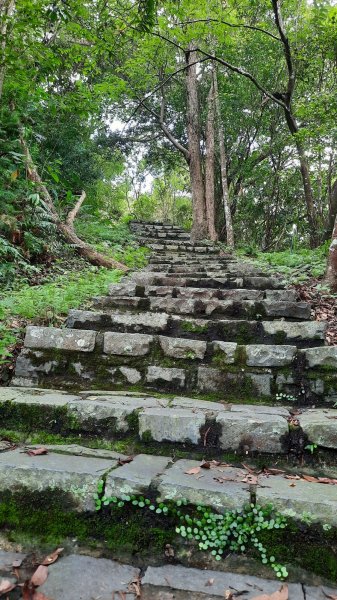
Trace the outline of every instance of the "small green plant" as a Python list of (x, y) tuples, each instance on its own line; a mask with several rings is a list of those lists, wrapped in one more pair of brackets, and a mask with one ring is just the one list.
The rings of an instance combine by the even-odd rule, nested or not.
[(210, 551), (217, 561), (221, 560), (225, 550), (238, 553), (243, 552), (249, 547), (255, 549), (259, 554), (263, 564), (269, 564), (279, 578), (284, 580), (288, 575), (287, 569), (276, 561), (274, 556), (268, 556), (267, 548), (259, 541), (259, 533), (266, 530), (283, 529), (288, 525), (285, 517), (275, 512), (272, 505), (264, 506), (249, 504), (242, 509), (227, 511), (223, 514), (217, 513), (204, 506), (189, 507), (186, 499), (174, 501), (153, 501), (146, 497), (126, 494), (120, 497), (114, 496), (104, 496), (104, 480), (100, 479), (97, 486), (97, 491), (94, 497), (97, 511), (112, 504), (120, 508), (128, 504), (136, 508), (152, 511), (155, 515), (169, 516), (178, 522), (174, 530), (183, 538), (197, 542), (200, 550)]
[(276, 394), (276, 401), (281, 402), (285, 402), (292, 403), (296, 402), (296, 398), (292, 395), (283, 393), (280, 393)]
[(312, 443), (307, 445), (306, 444), (305, 449), (311, 452), (311, 454), (314, 454), (314, 452), (318, 447), (319, 446), (315, 443)]
[(196, 357), (196, 355), (194, 351), (190, 350), (185, 353), (185, 358), (187, 359), (194, 360)]

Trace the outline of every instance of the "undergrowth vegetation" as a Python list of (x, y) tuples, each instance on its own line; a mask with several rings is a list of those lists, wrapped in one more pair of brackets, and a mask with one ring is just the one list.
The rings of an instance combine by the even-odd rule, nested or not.
[(304, 282), (310, 278), (319, 278), (325, 275), (329, 244), (328, 242), (315, 249), (302, 248), (294, 250), (287, 250), (276, 252), (262, 252), (258, 251), (252, 247), (245, 247), (238, 251), (238, 256), (246, 257), (253, 261), (255, 265), (271, 273), (281, 273), (287, 281), (294, 284)]

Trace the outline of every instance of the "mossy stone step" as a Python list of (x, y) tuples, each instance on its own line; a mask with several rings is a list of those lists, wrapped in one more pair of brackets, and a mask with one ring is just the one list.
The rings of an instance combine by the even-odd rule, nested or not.
[(290, 344), (299, 347), (315, 346), (324, 345), (326, 326), (326, 322), (310, 321), (299, 321), (301, 322), (279, 320), (267, 321), (231, 320), (219, 319), (202, 319), (157, 313), (154, 318), (152, 312), (109, 312), (74, 310), (70, 310), (66, 321), (67, 327), (77, 329), (88, 329), (98, 331), (116, 331), (128, 333), (162, 333), (168, 336), (207, 340), (216, 340), (246, 344), (254, 342), (261, 344)]

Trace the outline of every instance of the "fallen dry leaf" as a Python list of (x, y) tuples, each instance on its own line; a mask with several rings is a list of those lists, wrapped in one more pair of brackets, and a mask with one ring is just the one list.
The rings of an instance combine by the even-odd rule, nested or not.
[(128, 586), (128, 592), (130, 592), (135, 595), (136, 598), (141, 598), (141, 581), (140, 577), (135, 577), (130, 583)]
[(200, 473), (201, 467), (196, 467), (192, 468), (184, 472), (186, 474), (190, 475), (194, 475)]
[(166, 544), (165, 546), (165, 550), (164, 552), (165, 556), (169, 558), (173, 558), (175, 556), (175, 552), (173, 547), (169, 544)]
[(302, 477), (301, 478), (306, 481), (311, 482), (318, 482), (318, 479), (315, 477), (307, 475), (302, 475)]
[(333, 594), (328, 594), (323, 590), (322, 590), (325, 596), (330, 600), (337, 600), (337, 595)]
[(48, 450), (44, 447), (39, 447), (41, 448), (31, 449), (26, 449), (25, 452), (30, 456), (36, 456), (48, 454)]
[(41, 563), (41, 565), (43, 565), (47, 566), (53, 564), (58, 558), (60, 554), (64, 549), (65, 548), (57, 548), (56, 550), (46, 557), (45, 558)]
[(231, 590), (226, 590), (224, 594), (224, 596), (225, 600), (234, 600), (234, 597), (233, 592), (229, 591)]
[(3, 578), (0, 582), (0, 595), (7, 593), (8, 593), (13, 590), (16, 586), (17, 585), (8, 580), (4, 579)]
[(121, 466), (122, 465), (127, 464), (133, 461), (133, 457), (131, 456), (129, 456), (124, 458), (120, 457), (118, 459), (117, 464)]
[(30, 581), (35, 587), (39, 587), (40, 586), (47, 580), (48, 574), (48, 570), (47, 566), (43, 565), (39, 565), (39, 566), (34, 573), (31, 578)]
[(13, 568), (15, 569), (18, 568), (22, 565), (22, 559), (18, 559), (14, 561), (13, 560), (12, 567)]
[(46, 595), (41, 592), (35, 592), (32, 600), (52, 600), (51, 598), (46, 596)]
[(271, 594), (266, 594), (258, 595), (251, 599), (254, 600), (288, 600), (289, 596), (288, 587), (286, 584), (283, 584), (280, 589), (280, 590), (275, 592)]
[(258, 483), (258, 477), (255, 475), (251, 474), (247, 474), (241, 481), (241, 482), (246, 483), (252, 484), (253, 485), (257, 485)]
[(205, 586), (212, 586), (214, 583), (214, 578), (210, 578), (205, 584)]

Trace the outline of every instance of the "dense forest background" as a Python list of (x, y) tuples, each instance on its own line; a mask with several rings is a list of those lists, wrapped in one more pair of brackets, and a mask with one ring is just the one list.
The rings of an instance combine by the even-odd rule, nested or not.
[[(258, 256), (285, 251), (292, 255), (291, 264), (300, 268), (309, 262), (315, 269), (312, 275), (322, 275), (337, 213), (337, 6), (333, 0), (211, 0), (192, 3), (187, 0), (160, 1), (102, 0), (83, 2), (76, 0), (0, 0), (0, 283), (3, 290), (21, 290), (23, 285), (40, 285), (52, 267), (53, 285), (57, 275), (72, 280), (69, 271), (83, 271), (100, 267), (122, 269), (143, 264), (147, 252), (136, 247), (127, 226), (128, 219), (167, 220), (184, 226), (195, 239), (208, 238), (250, 256)], [(0, 303), (0, 318), (13, 310), (13, 294)], [(2, 346), (8, 348), (13, 337), (9, 333)], [(48, 295), (43, 311), (54, 303)]]

